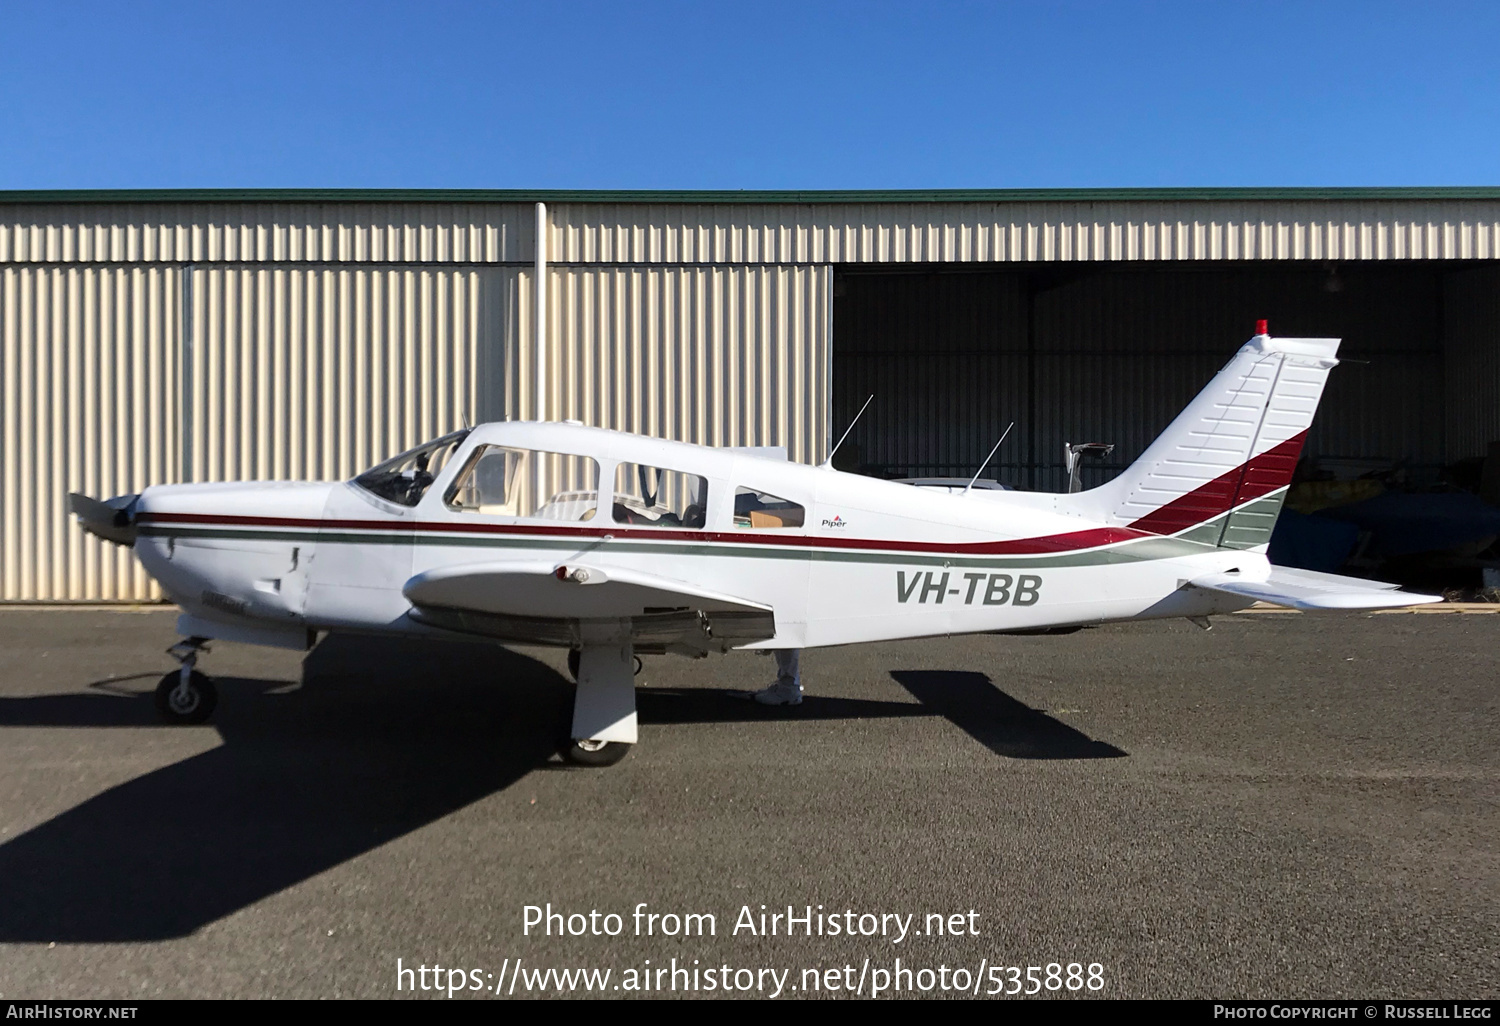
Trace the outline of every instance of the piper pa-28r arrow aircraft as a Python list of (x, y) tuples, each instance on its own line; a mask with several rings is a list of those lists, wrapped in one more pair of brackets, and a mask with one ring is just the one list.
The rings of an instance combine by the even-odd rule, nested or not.
[(182, 663), (157, 688), (157, 708), (169, 722), (202, 722), (216, 703), (212, 681), (195, 669), (196, 655), (210, 638), (307, 650), (322, 631), (354, 631), (568, 647), (578, 687), (566, 757), (589, 765), (614, 763), (637, 740), (634, 677), (636, 653), (706, 654), (734, 649), (804, 648), (980, 632), (1033, 631), (1147, 618), (1202, 618), (1266, 601), (1305, 610), (1375, 609), (1438, 601), (1385, 584), (1269, 565), (1266, 547), (1338, 347), (1338, 339), (1271, 338), (1262, 328), (1130, 468), (1102, 487), (1071, 494), (925, 488), (788, 462), (760, 451), (705, 447), (558, 422), (494, 422), (438, 438), (345, 482), (160, 485), (103, 503), (75, 494), (72, 509), (93, 533), (129, 546), (182, 610), (173, 654)]

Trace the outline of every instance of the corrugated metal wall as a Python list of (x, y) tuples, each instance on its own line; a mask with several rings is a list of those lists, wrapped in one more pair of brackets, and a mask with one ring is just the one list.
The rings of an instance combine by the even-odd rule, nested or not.
[(501, 269), (205, 267), (65, 266), (3, 268), (4, 387), (1, 600), (108, 601), (153, 599), (159, 594), (127, 551), (89, 537), (65, 514), (67, 491), (106, 497), (179, 480), (343, 479), (395, 452), (459, 426), (478, 411), (477, 353), (481, 336), (500, 340), (505, 314)]
[(134, 491), (150, 483), (179, 481), (179, 369), (177, 340), (180, 305), (180, 275), (175, 267), (143, 266), (11, 267), (0, 268), (0, 343), (3, 347), (0, 390), (0, 458), (3, 462), (3, 487), (0, 491), (0, 599), (49, 601), (108, 598), (155, 598), (157, 590), (128, 551), (86, 536), (66, 516), (66, 494), (72, 490), (103, 497)]
[(1135, 458), (1252, 333), (1256, 318), (1269, 317), (1274, 333), (1342, 337), (1345, 363), (1332, 377), (1306, 451), (1330, 459), (1405, 461), (1419, 477), (1432, 477), (1445, 460), (1442, 268), (1342, 266), (1336, 292), (1325, 291), (1329, 271), (1321, 265), (1259, 267), (1144, 270), (840, 275), (836, 321), (834, 418), (841, 425), (873, 391), (880, 396), (855, 433), (864, 461), (883, 473), (954, 476), (972, 474), (1008, 421), (1018, 425), (995, 458), (990, 474), (1026, 488), (1064, 489), (1063, 442), (1110, 441), (1118, 447), (1106, 465), (1085, 465), (1084, 484), (1098, 484)]
[(836, 283), (833, 429), (836, 440), (871, 395), (875, 396), (838, 453), (838, 466), (896, 469), (913, 476), (971, 476), (1009, 423), (1017, 422), (986, 474), (1014, 481), (1017, 469), (1025, 466), (1029, 433), (1026, 278), (1018, 273), (923, 273), (903, 275), (841, 275)]
[(460, 427), (478, 414), (477, 356), (483, 341), (501, 338), (506, 310), (492, 299), (500, 269), (424, 267), (283, 268), (219, 266), (193, 268), (190, 297), (192, 314), (186, 352), (187, 480), (322, 480), (347, 478), (395, 452)]
[[(552, 419), (578, 419), (587, 424), (708, 445), (785, 445), (794, 461), (815, 462), (825, 453), (831, 313), (831, 269), (827, 267), (751, 267), (551, 269), (549, 291), (550, 382), (549, 411)], [(512, 380), (530, 382), (528, 362)], [(529, 314), (520, 338), (529, 338)]]
[[(1101, 273), (1040, 292), (1036, 298), (1038, 488), (1063, 488), (1061, 447), (1065, 441), (1104, 441), (1118, 444), (1109, 464), (1123, 467), (1143, 451), (1253, 331), (1256, 318), (1268, 318), (1273, 334), (1342, 338), (1341, 365), (1331, 376), (1304, 451), (1309, 455), (1335, 460), (1404, 461), (1419, 478), (1431, 479), (1444, 461), (1441, 269), (1343, 266), (1337, 275), (1340, 292), (1325, 292), (1328, 270), (1316, 265), (1184, 271)], [(1111, 472), (1099, 468), (1085, 474), (1085, 484), (1101, 483)]]
[(1494, 266), (1453, 272), (1447, 276), (1445, 294), (1446, 391), (1445, 404), (1449, 459), (1486, 455), (1489, 443), (1500, 440), (1500, 269)]
[[(185, 268), (174, 265), (3, 267), (4, 385), (3, 591), (0, 599), (12, 601), (116, 601), (154, 599), (158, 594), (127, 552), (89, 538), (65, 515), (65, 494), (72, 489), (101, 498), (172, 480), (344, 479), (396, 452), (467, 423), (531, 415), (533, 274), (516, 267), (210, 265)], [(786, 445), (795, 459), (814, 460), (826, 449), (831, 270), (826, 268), (825, 267), (549, 269), (549, 416), (707, 444)]]
[[(548, 269), (547, 416), (552, 420), (573, 419), (589, 425), (708, 445), (784, 445), (793, 460), (816, 463), (827, 449), (832, 268), (743, 266), (739, 267), (552, 267)], [(487, 332), (483, 334), (475, 355), (479, 420), (534, 419), (534, 274), (530, 269), (502, 268), (483, 270)]]
[[(549, 207), (548, 415), (710, 444), (786, 444), (795, 460), (816, 461), (869, 393), (878, 397), (851, 440), (866, 461), (928, 473), (965, 474), (1013, 418), (1018, 426), (996, 459), (1005, 476), (1043, 488), (1060, 488), (1063, 439), (1117, 441), (1120, 461), (1135, 455), (1248, 333), (1251, 318), (1267, 315), (1278, 332), (1343, 334), (1352, 362), (1335, 375), (1312, 445), (1327, 455), (1379, 455), (1433, 465), (1448, 456), (1469, 455), (1500, 433), (1496, 271), (1466, 272), (1436, 260), (1500, 260), (1500, 203), (1488, 199), (733, 204), (557, 203)], [(68, 489), (104, 496), (176, 479), (343, 477), (464, 421), (532, 416), (535, 208), (531, 203), (382, 201), (0, 205), (0, 328), (4, 334), (0, 453), (0, 601), (144, 599), (156, 594), (126, 553), (86, 539), (62, 511)], [(848, 274), (835, 312), (833, 264), (990, 264), (992, 269), (871, 280)], [(1339, 260), (1345, 292), (1320, 293), (1325, 260)], [(1158, 262), (1135, 273), (1099, 274), (1129, 261)]]

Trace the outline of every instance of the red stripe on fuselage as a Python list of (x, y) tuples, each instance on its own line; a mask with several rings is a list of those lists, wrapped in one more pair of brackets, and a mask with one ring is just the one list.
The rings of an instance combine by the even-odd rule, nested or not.
[(1050, 536), (990, 542), (958, 543), (903, 541), (781, 534), (619, 527), (590, 527), (393, 520), (338, 520), (150, 512), (138, 514), (138, 521), (158, 524), (207, 525), (231, 527), (304, 528), (334, 532), (372, 530), (435, 534), (574, 537), (582, 539), (617, 538), (679, 543), (725, 543), (813, 548), (948, 553), (959, 555), (1016, 555), (1057, 553), (1093, 548), (1148, 536), (1147, 532), (1124, 527), (1104, 527)]
[(1233, 470), (1189, 492), (1132, 523), (1129, 528), (1161, 535), (1172, 534), (1211, 520), (1243, 504), (1290, 484), (1305, 440), (1305, 430), (1255, 457)]

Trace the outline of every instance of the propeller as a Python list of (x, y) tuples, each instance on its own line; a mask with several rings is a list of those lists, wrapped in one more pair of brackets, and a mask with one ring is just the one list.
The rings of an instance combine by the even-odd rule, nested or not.
[(68, 500), (70, 512), (77, 517), (82, 527), (90, 533), (117, 544), (132, 546), (136, 538), (137, 530), (134, 521), (134, 508), (139, 494), (124, 495), (101, 501), (79, 493), (69, 493)]

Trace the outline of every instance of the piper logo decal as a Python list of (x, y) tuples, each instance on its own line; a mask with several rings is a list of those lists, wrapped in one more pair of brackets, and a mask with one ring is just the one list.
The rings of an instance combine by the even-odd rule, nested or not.
[(841, 516), (836, 514), (832, 519), (825, 519), (821, 522), (823, 527), (830, 528), (845, 528), (849, 522), (842, 520)]
[[(970, 572), (956, 575), (945, 572), (936, 577), (933, 571), (916, 572), (897, 571), (897, 600), (904, 605), (914, 599), (919, 603), (942, 604), (947, 597), (961, 595), (963, 604), (1031, 606), (1038, 603), (1042, 577), (1034, 575), (1020, 575), (1016, 577), (1002, 573), (980, 573)], [(960, 577), (966, 586), (949, 587), (950, 578)]]

